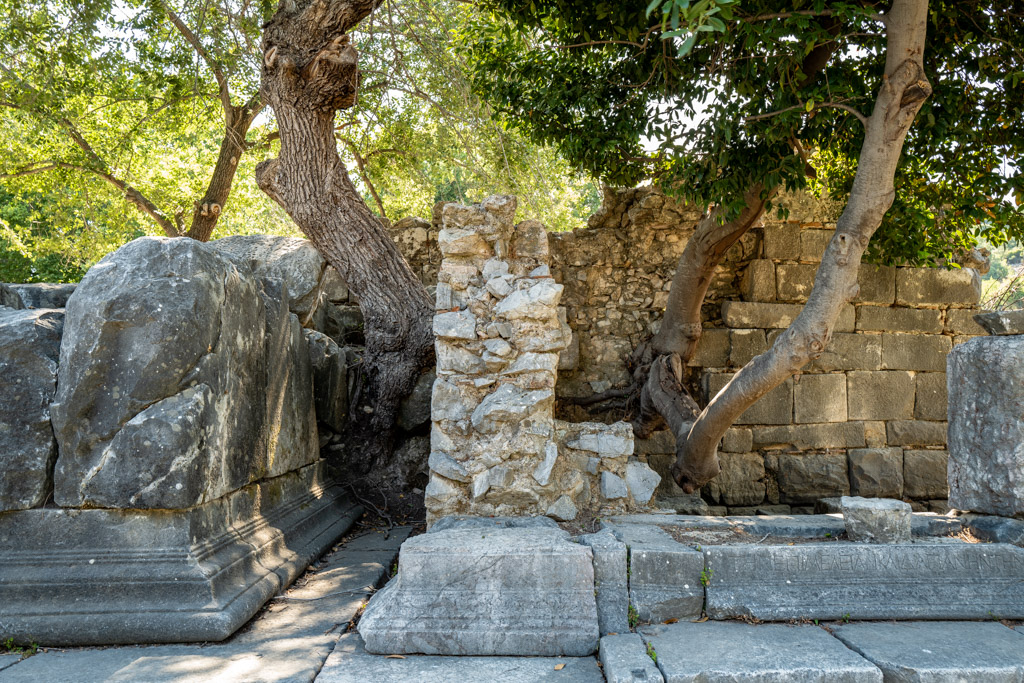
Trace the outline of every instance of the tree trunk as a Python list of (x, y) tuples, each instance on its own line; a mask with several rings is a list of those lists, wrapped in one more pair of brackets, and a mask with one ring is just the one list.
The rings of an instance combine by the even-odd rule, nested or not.
[(842, 307), (859, 293), (857, 279), (861, 257), (894, 197), (893, 179), (905, 138), (919, 109), (932, 90), (923, 70), (923, 53), (927, 22), (928, 0), (895, 0), (886, 18), (887, 49), (885, 72), (872, 115), (866, 121), (866, 133), (847, 207), (837, 222), (837, 230), (826, 249), (808, 303), (787, 331), (778, 338), (772, 348), (743, 367), (698, 416), (684, 442), (678, 448), (672, 475), (684, 490), (691, 493), (718, 473), (717, 445), (728, 427), (752, 404), (824, 351)]
[(225, 112), (229, 119), (226, 126), (217, 161), (205, 194), (199, 201), (195, 202), (192, 221), (186, 236), (204, 243), (210, 239), (228, 198), (241, 156), (245, 150), (245, 138), (254, 117), (252, 111), (245, 107), (231, 107), (231, 111)]
[(362, 367), (365, 381), (359, 403), (351, 409), (351, 439), (360, 446), (351, 453), (364, 473), (390, 452), (398, 403), (411, 391), (421, 370), (433, 363), (432, 302), (378, 219), (373, 215), (353, 185), (338, 154), (333, 130), (335, 111), (354, 105), (358, 83), (357, 55), (345, 34), (375, 7), (377, 0), (307, 0), (296, 3), (284, 3), (265, 28), (263, 41), (264, 57), (261, 94), (265, 102), (274, 108), (280, 131), (281, 157), (260, 163), (255, 173), (260, 187), (284, 208), (331, 265), (335, 267), (359, 300), (365, 323), (366, 350)]

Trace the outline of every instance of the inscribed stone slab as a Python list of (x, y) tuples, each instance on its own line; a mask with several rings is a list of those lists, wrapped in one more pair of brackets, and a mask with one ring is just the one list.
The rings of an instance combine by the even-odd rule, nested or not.
[(904, 545), (814, 544), (791, 546), (716, 546), (704, 548), (705, 562), (712, 577), (707, 588), (707, 612), (712, 619), (752, 616), (762, 620), (813, 619), (979, 619), (1024, 617), (1024, 549), (1005, 544), (920, 543)]
[(663, 683), (664, 679), (660, 671), (647, 652), (647, 647), (641, 636), (635, 633), (625, 633), (621, 634), (604, 636), (600, 643), (599, 656), (607, 683)]

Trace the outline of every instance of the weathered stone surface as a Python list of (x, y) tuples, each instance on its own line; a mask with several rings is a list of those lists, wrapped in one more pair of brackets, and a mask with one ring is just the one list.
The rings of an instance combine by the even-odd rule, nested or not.
[(471, 340), (477, 340), (476, 328), (477, 318), (469, 311), (454, 311), (436, 314), (433, 319), (433, 332), (437, 337)]
[(900, 498), (903, 494), (904, 481), (903, 452), (901, 448), (869, 448), (865, 449), (851, 449), (848, 453), (850, 484), (851, 495), (873, 498)]
[(842, 374), (831, 374), (815, 375), (805, 374), (800, 376), (794, 387), (794, 422), (799, 423), (812, 423), (845, 422), (847, 418), (847, 394), (846, 377)]
[(458, 529), (425, 534), (408, 540), (401, 547), (398, 576), (373, 596), (357, 627), (368, 651), (379, 654), (407, 654), (585, 656), (594, 653), (598, 645), (598, 625), (591, 549), (570, 542), (566, 533), (559, 530), (498, 528), (492, 530)]
[(400, 659), (368, 654), (358, 633), (349, 633), (342, 636), (316, 679), (320, 683), (442, 683), (486, 681), (490, 683), (522, 683), (526, 681), (545, 683), (593, 683), (603, 679), (595, 657), (485, 657), (473, 656), (451, 657), (429, 656), (410, 656)]
[(764, 231), (764, 243), (765, 259), (786, 259), (795, 260), (799, 258), (801, 253), (801, 230), (799, 224), (789, 223), (766, 224)]
[(661, 481), (661, 476), (650, 468), (647, 464), (637, 461), (631, 461), (626, 464), (625, 483), (634, 501), (640, 505), (647, 505)]
[(307, 239), (270, 235), (233, 235), (207, 243), (209, 246), (237, 262), (249, 266), (256, 277), (283, 281), (288, 295), (288, 309), (299, 317), (304, 327), (319, 305), (324, 294), (321, 285), (327, 266), (326, 262), (314, 246)]
[(673, 618), (688, 619), (699, 617), (703, 606), (704, 594), (701, 578), (704, 562), (700, 553), (674, 540), (661, 528), (639, 524), (607, 525), (602, 523), (603, 528), (610, 529), (629, 549), (629, 600), (642, 622), (653, 623)]
[(833, 230), (811, 229), (803, 229), (800, 234), (801, 244), (800, 260), (820, 262), (823, 256), (825, 250), (835, 231)]
[[(17, 293), (25, 308), (47, 309), (64, 308), (68, 299), (77, 287), (76, 283), (33, 283), (29, 284), (9, 284), (10, 289)], [(4, 285), (0, 285), (1, 290)]]
[(401, 402), (396, 422), (398, 426), (407, 431), (412, 431), (430, 421), (431, 415), (432, 388), (437, 375), (433, 370), (429, 370), (420, 375), (410, 395)]
[(704, 546), (705, 562), (712, 576), (707, 589), (707, 611), (712, 620), (751, 616), (762, 620), (815, 619), (972, 619), (1011, 618), (1024, 614), (1024, 549), (1002, 544), (923, 543), (868, 545), (810, 544), (790, 546)]
[[(838, 370), (877, 370), (881, 368), (881, 335), (870, 335), (850, 333), (835, 333), (820, 358), (811, 361), (806, 367), (809, 372), (832, 372)], [(770, 333), (768, 341), (770, 345), (775, 339)]]
[[(790, 378), (763, 396), (742, 414), (735, 424), (739, 425), (756, 424), (782, 425), (791, 423), (793, 414), (793, 380)], [(709, 402), (732, 378), (732, 374), (726, 373), (710, 373), (705, 375), (704, 381), (706, 398)]]
[(638, 683), (642, 682), (661, 683), (664, 679), (657, 666), (647, 652), (647, 645), (638, 633), (621, 633), (623, 634), (605, 636), (600, 639), (599, 655), (605, 679), (608, 683)]
[[(737, 427), (733, 427), (727, 430), (720, 447), (721, 451), (737, 453), (745, 453), (750, 452), (753, 448), (752, 433), (749, 428)], [(673, 448), (667, 452), (674, 453), (674, 439), (672, 443)]]
[(946, 441), (947, 426), (945, 422), (936, 422), (913, 420), (890, 420), (886, 426), (888, 444), (896, 446), (944, 446)]
[[(989, 334), (999, 336), (1024, 334), (1024, 310), (1001, 310), (980, 313), (973, 316), (974, 321)], [(960, 333), (977, 334), (977, 332), (963, 329)]]
[(750, 262), (743, 276), (741, 283), (741, 289), (744, 299), (748, 301), (768, 302), (774, 301), (776, 293), (776, 273), (774, 261), (766, 259), (757, 259)]
[(628, 489), (625, 482), (619, 477), (611, 472), (605, 471), (601, 473), (600, 485), (600, 489), (602, 497), (607, 500), (613, 500), (628, 497)]
[(890, 305), (895, 301), (896, 285), (896, 268), (889, 266), (883, 266), (861, 263), (858, 277), (859, 293), (854, 302), (859, 303), (867, 303), (885, 305)]
[(484, 433), (496, 431), (502, 423), (519, 421), (552, 401), (554, 396), (550, 390), (538, 390), (534, 391), (524, 390), (511, 384), (502, 384), (482, 401), (473, 411), (471, 419), (474, 427)]
[(567, 495), (562, 495), (547, 509), (546, 515), (556, 520), (563, 522), (568, 522), (577, 518), (578, 510), (572, 498)]
[(42, 505), (52, 490), (52, 467), (57, 454), (57, 447), (50, 422), (50, 404), (55, 393), (61, 334), (64, 322), (63, 312), (54, 310), (22, 310), (0, 307), (0, 433), (0, 511), (26, 509)]
[(0, 306), (17, 310), (24, 309), (25, 305), (19, 294), (7, 284), (0, 283)]
[(834, 636), (880, 668), (887, 682), (910, 683), (919, 681), (997, 683), (1016, 683), (1024, 678), (1024, 636), (999, 623), (941, 622), (912, 622), (902, 623), (839, 624), (832, 628)]
[(0, 601), (0, 620), (6, 638), (52, 646), (133, 643), (214, 641), (226, 638), (247, 621), (269, 599), (289, 583), (356, 521), (362, 512), (329, 477), (322, 462), (282, 476), (261, 481), (189, 510), (37, 509), (0, 513), (0, 580), (5, 598)]
[(628, 588), (628, 562), (626, 545), (617, 539), (610, 530), (605, 529), (596, 533), (580, 536), (578, 542), (591, 548), (593, 557), (597, 611), (600, 634), (604, 637), (610, 633), (625, 633), (629, 631), (628, 614), (629, 597)]
[(848, 416), (850, 420), (888, 420), (909, 419), (913, 416), (914, 406), (914, 378), (911, 373), (904, 371), (890, 371), (868, 372), (855, 371), (847, 373)]
[(827, 496), (848, 495), (849, 487), (845, 454), (779, 454), (778, 459), (778, 470), (776, 474), (779, 487), (780, 501), (787, 503), (812, 503), (819, 498)]
[(946, 366), (946, 356), (953, 347), (950, 337), (939, 335), (924, 335), (893, 333), (882, 334), (882, 368), (890, 370), (909, 370), (943, 372)]
[(722, 472), (708, 484), (712, 501), (732, 506), (745, 505), (755, 505), (763, 502), (765, 495), (765, 470), (763, 458), (757, 453), (723, 453), (718, 454)]
[(510, 320), (533, 319), (542, 319), (551, 316), (560, 299), (562, 291), (562, 285), (555, 284), (552, 280), (543, 279), (527, 289), (521, 289), (514, 292), (503, 299), (496, 305), (494, 310), (496, 314)]
[(817, 265), (801, 264), (777, 264), (777, 294), (780, 301), (806, 302), (814, 284), (814, 279), (817, 269)]
[(943, 330), (941, 310), (932, 310), (870, 306), (857, 306), (857, 313), (856, 330), (861, 331), (902, 332), (913, 332), (933, 334), (941, 334)]
[(830, 448), (859, 448), (865, 445), (864, 422), (843, 422), (780, 426), (754, 427), (752, 431), (754, 448), (772, 448), (791, 447), (803, 450)]
[(896, 499), (854, 497), (844, 496), (839, 502), (844, 519), (849, 540), (856, 542), (883, 543), (909, 543), (911, 536), (911, 506), (907, 503)]
[(1008, 543), (1024, 547), (1024, 520), (1020, 520), (996, 516), (980, 516), (969, 519), (965, 526), (979, 539), (983, 541), (999, 543)]
[(690, 362), (690, 366), (709, 367), (723, 367), (728, 366), (731, 346), (730, 337), (730, 330), (717, 328), (710, 328), (704, 330), (699, 341), (694, 355)]
[(980, 300), (982, 289), (981, 277), (975, 269), (956, 269), (897, 268), (896, 304), (911, 306), (924, 304), (939, 305), (960, 304), (969, 305), (977, 305)]
[(817, 626), (753, 625), (736, 622), (710, 622), (684, 623), (644, 627), (639, 632), (657, 653), (659, 667), (668, 681), (674, 683), (730, 683), (742, 680), (768, 681), (774, 683), (841, 683), (882, 682), (882, 673), (874, 665), (850, 650)]
[(1011, 517), (1024, 515), (1024, 424), (1019, 406), (1024, 397), (1024, 336), (980, 337), (958, 346), (949, 354), (948, 375), (949, 407), (949, 505), (955, 508)]
[[(804, 306), (794, 304), (746, 302), (737, 301), (725, 301), (722, 305), (722, 317), (727, 327), (748, 329), (753, 328), (771, 329), (772, 328), (787, 328), (799, 314)], [(834, 330), (840, 332), (852, 332), (854, 328), (854, 308), (851, 304), (842, 309)]]
[(975, 320), (975, 316), (979, 314), (977, 309), (957, 309), (951, 308), (946, 311), (946, 332), (956, 335), (968, 335), (977, 336), (984, 335), (989, 332)]
[(947, 484), (947, 468), (949, 456), (946, 451), (928, 450), (904, 450), (904, 479), (905, 495), (910, 498), (921, 499), (933, 499), (946, 497), (949, 493), (949, 488)]
[(729, 365), (733, 367), (742, 367), (755, 357), (766, 351), (767, 347), (764, 330), (756, 329), (752, 330), (730, 330), (730, 337), (731, 343), (730, 348)]
[(944, 371), (935, 373), (920, 373), (916, 375), (915, 380), (916, 384), (914, 418), (920, 420), (943, 421), (947, 420), (947, 379)]
[[(90, 270), (68, 302), (56, 397), (50, 411), (60, 451), (55, 473), (55, 500), (59, 505), (140, 508), (183, 508), (214, 499), (259, 477), (267, 467), (266, 436), (261, 428), (267, 403), (266, 313), (257, 283), (246, 270), (196, 240), (139, 238), (106, 257)], [(310, 361), (303, 347), (307, 371)]]
[(309, 329), (303, 330), (308, 348), (311, 362), (314, 404), (317, 420), (336, 432), (342, 432), (345, 427), (345, 421), (348, 411), (348, 385), (347, 370), (348, 360), (346, 351), (338, 346), (333, 339), (322, 333)]

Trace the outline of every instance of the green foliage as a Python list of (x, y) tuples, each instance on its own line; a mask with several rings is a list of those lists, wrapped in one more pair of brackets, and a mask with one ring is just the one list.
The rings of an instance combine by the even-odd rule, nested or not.
[(646, 645), (646, 653), (652, 660), (656, 664), (657, 662), (657, 654), (653, 646), (648, 642)]
[[(539, 143), (552, 144), (577, 167), (616, 185), (632, 185), (650, 178), (684, 200), (701, 206), (716, 203), (738, 212), (744, 190), (757, 184), (791, 190), (808, 187), (845, 201), (863, 140), (863, 125), (846, 107), (870, 116), (885, 63), (885, 34), (875, 6), (863, 3), (793, 0), (789, 3), (668, 0), (578, 3), (567, 0), (488, 0), (489, 13), (470, 23), (459, 35), (460, 48), (471, 66), (475, 86), (506, 122)], [(1024, 13), (1014, 0), (967, 4), (932, 0), (924, 65), (934, 90), (908, 137), (896, 176), (897, 197), (867, 255), (874, 261), (929, 264), (964, 250), (981, 237), (995, 244), (1024, 235), (1024, 171), (1018, 164), (1024, 150)]]
[(0, 654), (16, 654), (20, 655), (24, 658), (30, 657), (38, 653), (39, 647), (35, 642), (27, 646), (22, 646), (16, 645), (13, 638), (9, 638), (0, 642)]
[(632, 603), (629, 603), (628, 608), (628, 624), (631, 629), (635, 629), (635, 628), (639, 623), (639, 615)]

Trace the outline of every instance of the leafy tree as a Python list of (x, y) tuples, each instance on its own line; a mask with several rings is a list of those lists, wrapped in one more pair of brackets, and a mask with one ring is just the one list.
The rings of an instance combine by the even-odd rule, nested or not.
[[(719, 473), (716, 446), (727, 427), (750, 405), (825, 349), (842, 305), (857, 295), (857, 271), (863, 254), (910, 263), (934, 261), (972, 245), (979, 235), (994, 242), (1019, 237), (1023, 228), (1024, 176), (1016, 164), (1024, 144), (1024, 6), (1013, 0), (966, 4), (934, 0), (875, 2), (676, 0), (577, 3), (566, 0), (485, 0), (490, 11), (462, 37), (479, 90), (502, 116), (538, 141), (553, 143), (577, 166), (613, 183), (630, 185), (650, 178), (683, 200), (708, 209), (677, 266), (662, 326), (651, 341), (635, 351), (640, 435), (664, 419), (677, 435), (677, 461), (672, 474), (690, 492)], [(715, 267), (731, 245), (757, 222), (779, 190), (805, 187), (812, 180), (846, 203), (803, 312), (768, 352), (754, 359), (701, 411), (682, 388), (682, 369), (692, 356), (701, 331), (700, 307)], [(881, 225), (874, 248), (869, 241)]]

